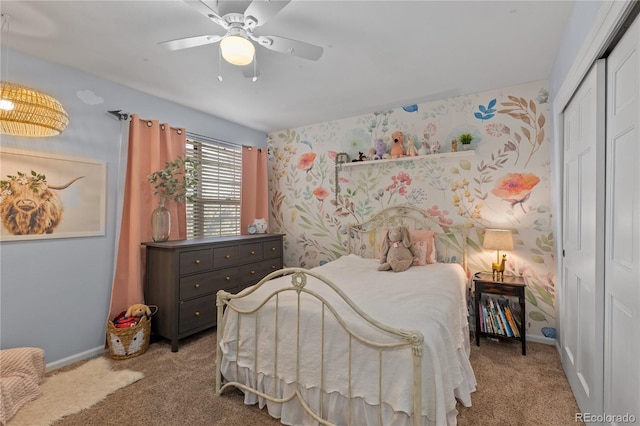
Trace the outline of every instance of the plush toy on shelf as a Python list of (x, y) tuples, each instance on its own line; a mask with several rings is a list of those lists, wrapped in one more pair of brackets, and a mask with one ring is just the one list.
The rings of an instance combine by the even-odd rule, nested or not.
[(374, 157), (372, 158), (375, 160), (380, 160), (385, 158), (386, 156), (386, 152), (387, 148), (386, 144), (382, 138), (378, 138), (375, 143), (375, 149), (376, 153)]
[(364, 154), (365, 153), (361, 152), (362, 151), (358, 152), (358, 157), (357, 159), (353, 159), (352, 162), (359, 162), (366, 161), (367, 159), (367, 158)]
[(376, 148), (372, 147), (369, 150), (367, 158), (368, 161), (374, 160), (374, 159), (376, 156), (377, 155)]
[(421, 143), (421, 147), (419, 150), (419, 155), (428, 155), (430, 154), (430, 150), (427, 144), (429, 143), (425, 140), (424, 139)]
[(390, 151), (390, 158), (399, 158), (404, 156), (404, 134), (400, 131), (395, 131), (392, 135), (392, 147)]
[(429, 150), (430, 154), (438, 154), (440, 151), (440, 145), (439, 141), (435, 140), (437, 141), (430, 141), (429, 144)]
[(406, 155), (409, 156), (416, 156), (418, 155), (418, 151), (416, 148), (413, 138), (410, 136), (408, 136), (407, 139)]

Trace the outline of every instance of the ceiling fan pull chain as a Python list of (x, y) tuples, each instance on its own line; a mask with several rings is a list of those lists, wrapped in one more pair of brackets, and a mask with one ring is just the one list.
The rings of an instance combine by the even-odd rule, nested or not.
[(219, 44), (218, 48), (219, 46), (219, 73), (217, 79), (221, 82), (223, 81), (222, 74), (222, 63), (221, 48)]
[(258, 78), (257, 73), (257, 53), (254, 53), (253, 64), (253, 68), (254, 74), (252, 80), (252, 82), (256, 82)]

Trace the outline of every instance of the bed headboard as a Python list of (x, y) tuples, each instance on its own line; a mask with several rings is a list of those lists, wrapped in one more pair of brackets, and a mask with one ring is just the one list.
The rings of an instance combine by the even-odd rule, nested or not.
[(405, 226), (411, 230), (431, 230), (435, 232), (437, 258), (439, 263), (459, 263), (467, 270), (467, 240), (468, 228), (464, 226), (443, 225), (435, 218), (422, 209), (408, 205), (388, 207), (375, 214), (364, 222), (347, 225), (348, 241), (348, 252), (368, 258), (375, 258), (379, 257), (381, 241), (385, 229), (391, 226)]

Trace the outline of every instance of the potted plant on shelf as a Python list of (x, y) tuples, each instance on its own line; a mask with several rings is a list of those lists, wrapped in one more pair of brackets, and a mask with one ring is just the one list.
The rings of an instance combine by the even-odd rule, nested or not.
[(166, 163), (165, 168), (154, 172), (147, 175), (147, 178), (153, 189), (153, 195), (159, 197), (159, 205), (152, 213), (151, 221), (152, 227), (152, 237), (153, 241), (165, 241), (169, 239), (171, 220), (169, 211), (165, 207), (165, 203), (172, 201), (176, 203), (184, 202), (185, 200), (192, 201), (195, 199), (195, 188), (198, 182), (199, 165), (193, 160), (184, 156), (179, 156), (174, 160)]
[(462, 146), (463, 150), (467, 151), (474, 137), (471, 133), (462, 133), (458, 138), (458, 140)]

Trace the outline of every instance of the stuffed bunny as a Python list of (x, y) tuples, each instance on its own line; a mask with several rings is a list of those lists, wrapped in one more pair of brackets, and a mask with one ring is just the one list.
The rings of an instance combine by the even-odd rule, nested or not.
[(132, 304), (127, 310), (125, 314), (125, 318), (138, 317), (146, 316), (147, 317), (151, 316), (151, 309), (147, 305), (143, 304)]
[(409, 232), (407, 228), (403, 226), (396, 226), (388, 228), (383, 237), (381, 249), (381, 264), (378, 268), (378, 271), (386, 271), (391, 270), (395, 272), (402, 272), (409, 268), (418, 254), (411, 241)]

